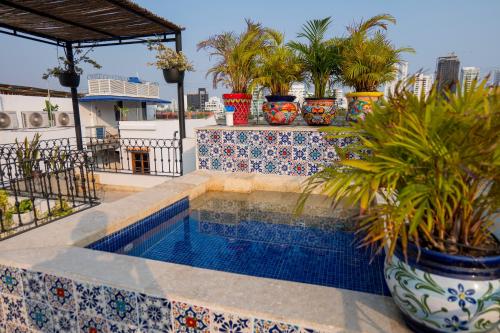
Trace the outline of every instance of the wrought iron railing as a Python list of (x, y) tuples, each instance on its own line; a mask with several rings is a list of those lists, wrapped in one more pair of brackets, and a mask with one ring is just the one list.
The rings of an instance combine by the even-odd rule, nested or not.
[(96, 194), (93, 158), (87, 151), (80, 151), (72, 150), (70, 146), (52, 146), (52, 142), (46, 144), (33, 159), (19, 156), (7, 145), (0, 146), (0, 240), (10, 237), (53, 221), (81, 210), (97, 205), (99, 201)]

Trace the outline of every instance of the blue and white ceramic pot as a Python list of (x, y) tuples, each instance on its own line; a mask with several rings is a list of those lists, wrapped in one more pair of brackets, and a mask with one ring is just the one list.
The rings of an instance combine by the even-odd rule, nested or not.
[(475, 332), (473, 333), (497, 332), (500, 324), (500, 256), (482, 257), (475, 258), (471, 257), (449, 255), (434, 251), (421, 249), (420, 259), (416, 263), (417, 251), (415, 245), (409, 244), (408, 253), (408, 262), (405, 261), (400, 248), (396, 250), (391, 262), (385, 262), (385, 278), (394, 300), (402, 312), (407, 324), (414, 332), (427, 333)]

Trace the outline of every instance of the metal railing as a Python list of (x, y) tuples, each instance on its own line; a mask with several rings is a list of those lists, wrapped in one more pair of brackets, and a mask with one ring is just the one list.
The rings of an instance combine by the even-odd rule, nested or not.
[[(94, 166), (92, 156), (86, 151), (71, 150), (69, 146), (56, 146), (60, 148), (41, 148), (35, 158), (25, 158), (14, 153), (11, 146), (1, 145), (0, 153), (0, 240), (7, 238), (48, 223), (63, 217), (93, 206), (99, 203), (96, 193), (94, 174)], [(50, 147), (52, 143), (44, 142)]]

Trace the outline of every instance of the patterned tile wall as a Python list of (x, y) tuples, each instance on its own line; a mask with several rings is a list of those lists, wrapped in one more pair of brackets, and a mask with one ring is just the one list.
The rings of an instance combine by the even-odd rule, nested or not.
[(211, 332), (258, 333), (286, 333), (319, 332), (309, 328), (302, 328), (296, 325), (239, 315), (234, 313), (226, 313), (193, 304), (189, 304), (166, 298), (155, 297), (141, 293), (70, 279), (60, 276), (0, 265), (0, 332), (32, 333), (39, 332), (60, 333), (67, 332), (96, 333), (153, 333), (172, 332), (207, 333)]
[(241, 172), (286, 175), (303, 176), (309, 176), (320, 170), (322, 166), (338, 158), (336, 147), (344, 147), (350, 139), (326, 139), (325, 134), (318, 131), (296, 131), (276, 130), (271, 128), (267, 130), (209, 129), (197, 131), (197, 169), (216, 170), (230, 172)]

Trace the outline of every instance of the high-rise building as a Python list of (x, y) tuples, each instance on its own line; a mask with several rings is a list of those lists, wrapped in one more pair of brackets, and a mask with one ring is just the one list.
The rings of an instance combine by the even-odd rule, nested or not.
[(222, 101), (219, 97), (215, 96), (211, 97), (209, 99), (205, 104), (204, 110), (208, 112), (213, 112), (216, 114), (218, 114), (224, 112), (224, 105)]
[(209, 96), (205, 88), (198, 88), (198, 92), (196, 93), (191, 93), (187, 94), (187, 109), (189, 110), (204, 111), (205, 103), (209, 100)]
[(497, 86), (496, 87), (500, 86), (500, 69), (496, 69), (493, 74), (493, 86)]
[(251, 114), (257, 117), (262, 114), (262, 106), (265, 101), (263, 88), (259, 86), (257, 86), (253, 88), (252, 92), (251, 111), (250, 109)]
[(424, 98), (427, 98), (432, 87), (432, 76), (430, 75), (426, 75), (422, 73), (417, 73), (415, 76), (415, 81), (413, 87), (413, 92), (415, 95), (420, 97), (423, 93), (424, 94)]
[(459, 77), (460, 63), (459, 59), (453, 52), (449, 55), (437, 58), (435, 81), (437, 82), (437, 90), (440, 91), (447, 89), (455, 93)]
[(463, 67), (461, 71), (461, 86), (464, 91), (468, 91), (470, 88), (474, 80), (478, 80), (479, 79), (480, 69), (477, 67)]
[(338, 108), (347, 108), (347, 100), (344, 94), (342, 89), (336, 88), (334, 89), (333, 90), (333, 95), (335, 99), (335, 102)]
[(289, 90), (288, 95), (295, 96), (296, 98), (295, 102), (297, 102), (301, 104), (303, 103), (306, 96), (306, 89), (305, 84), (300, 82), (297, 82), (292, 84)]
[(395, 67), (396, 76), (394, 80), (386, 84), (384, 90), (384, 95), (387, 96), (394, 94), (397, 84), (400, 81), (405, 81), (408, 77), (408, 62), (406, 61), (402, 61), (401, 63), (397, 64), (393, 67)]

